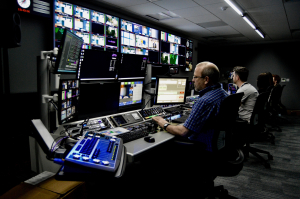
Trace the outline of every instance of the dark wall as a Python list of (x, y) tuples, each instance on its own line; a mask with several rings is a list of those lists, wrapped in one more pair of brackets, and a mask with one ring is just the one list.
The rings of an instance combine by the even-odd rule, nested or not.
[(39, 56), (41, 51), (48, 51), (53, 49), (52, 19), (24, 13), (19, 13), (21, 18), (21, 34), (22, 36), (21, 47), (14, 48), (8, 49), (9, 61), (9, 68), (10, 90), (11, 93), (22, 93), (37, 92), (37, 64), (36, 57)]
[[(300, 42), (295, 42), (293, 43), (280, 43), (253, 45), (220, 46), (215, 46), (205, 47), (208, 49), (202, 54), (198, 52), (198, 62), (207, 60), (215, 63), (223, 74), (231, 70), (235, 66), (244, 66), (248, 68), (250, 72), (248, 80), (249, 83), (256, 87), (256, 79), (259, 74), (263, 72), (270, 72), (273, 74), (277, 74), (283, 78), (289, 78), (290, 82), (282, 82), (281, 84), (286, 86), (283, 91), (282, 102), (288, 109), (300, 109), (300, 105), (299, 101), (300, 97), (299, 87), (300, 83), (299, 72), (300, 74), (299, 63), (299, 46)], [(197, 45), (201, 47), (201, 44)]]

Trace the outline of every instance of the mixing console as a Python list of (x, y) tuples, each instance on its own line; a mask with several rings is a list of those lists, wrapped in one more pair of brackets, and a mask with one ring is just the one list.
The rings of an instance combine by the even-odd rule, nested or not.
[(146, 109), (144, 109), (138, 112), (140, 112), (140, 113), (144, 118), (145, 119), (149, 119), (155, 116), (160, 116), (165, 114), (165, 113), (162, 107), (158, 106), (159, 107), (154, 107)]
[[(79, 140), (66, 157), (65, 161), (70, 162), (84, 166), (93, 168), (103, 170), (114, 172), (118, 168), (120, 161), (123, 148), (123, 143), (122, 139), (105, 134), (105, 132), (100, 132), (96, 133), (91, 131), (85, 133), (85, 135)], [(116, 132), (115, 128), (114, 130), (110, 130), (110, 135)]]

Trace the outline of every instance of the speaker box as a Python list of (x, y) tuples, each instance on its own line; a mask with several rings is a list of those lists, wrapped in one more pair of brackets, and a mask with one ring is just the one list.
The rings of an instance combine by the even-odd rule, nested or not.
[(2, 29), (0, 39), (0, 46), (5, 48), (9, 48), (20, 47), (21, 45), (21, 20), (20, 15), (16, 12), (0, 12), (0, 23), (2, 27)]

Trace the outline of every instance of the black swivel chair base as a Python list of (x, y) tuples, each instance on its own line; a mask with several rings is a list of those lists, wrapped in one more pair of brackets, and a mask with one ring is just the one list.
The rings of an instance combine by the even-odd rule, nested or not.
[[(255, 156), (262, 161), (262, 162), (266, 169), (267, 168), (271, 168), (269, 162), (268, 164), (268, 160), (273, 160), (273, 156), (268, 152), (260, 149), (255, 148), (250, 146), (249, 143), (247, 143), (243, 150), (245, 156), (247, 160), (248, 156), (249, 158), (249, 153), (253, 154)], [(268, 157), (267, 161), (266, 159), (265, 159), (260, 155), (258, 153), (266, 154)]]

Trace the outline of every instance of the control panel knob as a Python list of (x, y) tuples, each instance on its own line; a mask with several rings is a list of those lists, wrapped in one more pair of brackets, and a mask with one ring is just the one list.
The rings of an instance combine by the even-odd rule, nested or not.
[(108, 166), (109, 165), (109, 161), (102, 161), (102, 163), (104, 166)]

